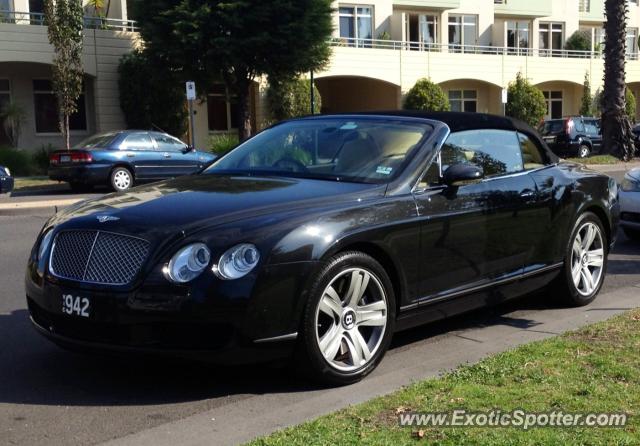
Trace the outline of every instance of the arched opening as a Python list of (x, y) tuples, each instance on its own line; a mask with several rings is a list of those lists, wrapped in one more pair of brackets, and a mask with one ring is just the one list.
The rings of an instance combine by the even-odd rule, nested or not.
[(551, 81), (534, 85), (544, 93), (547, 108), (547, 112), (544, 118), (551, 119), (559, 119), (565, 116), (578, 115), (581, 107), (581, 99), (583, 94), (584, 86), (576, 83), (565, 81)]
[(493, 84), (484, 81), (472, 79), (457, 79), (439, 83), (440, 86), (448, 97), (452, 111), (459, 111), (488, 113), (498, 115), (503, 115), (503, 108), (501, 98), (501, 94), (502, 88)]
[[(15, 108), (19, 109), (22, 117), (20, 126), (21, 130), (16, 145), (21, 148), (33, 150), (49, 145), (59, 148), (62, 142), (58, 120), (57, 100), (53, 91), (51, 66), (47, 64), (27, 62), (0, 62), (0, 109), (5, 108), (7, 104), (13, 103)], [(77, 102), (78, 111), (71, 117), (71, 143), (74, 144), (94, 133), (96, 128), (94, 83), (95, 77), (85, 74), (83, 92)], [(0, 122), (0, 146), (9, 145), (11, 141)]]
[(393, 110), (400, 108), (400, 87), (390, 83), (371, 78), (356, 76), (331, 76), (316, 79), (316, 85), (321, 95), (323, 113), (342, 113), (368, 111)]

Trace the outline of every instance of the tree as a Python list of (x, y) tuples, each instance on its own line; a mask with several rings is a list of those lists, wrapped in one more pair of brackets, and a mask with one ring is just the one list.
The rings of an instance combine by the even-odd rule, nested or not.
[(580, 109), (579, 114), (583, 116), (590, 116), (593, 112), (592, 101), (591, 86), (589, 78), (589, 74), (588, 71), (585, 75), (584, 85), (583, 90), (583, 94), (581, 100), (581, 105)]
[(450, 104), (448, 99), (441, 87), (430, 80), (426, 78), (422, 78), (409, 90), (405, 98), (403, 108), (407, 110), (434, 111), (450, 111)]
[(54, 48), (55, 55), (53, 60), (52, 77), (53, 88), (56, 95), (60, 119), (59, 125), (66, 149), (70, 150), (69, 122), (70, 116), (77, 112), (77, 102), (82, 92), (84, 74), (81, 60), (83, 45), (83, 13), (82, 2), (75, 0), (45, 0), (45, 19), (48, 26), (48, 35), (49, 41)]
[(522, 73), (518, 72), (515, 82), (510, 83), (508, 89), (508, 101), (506, 105), (506, 115), (523, 121), (534, 127), (538, 125), (547, 112), (547, 107), (543, 93), (537, 88), (529, 83), (529, 81), (523, 77)]
[(169, 70), (160, 62), (154, 59), (145, 51), (136, 51), (123, 57), (120, 61), (119, 70), (119, 80), (120, 102), (128, 128), (147, 129), (156, 128), (177, 136), (182, 136), (186, 132), (187, 124), (187, 114), (185, 106), (185, 92), (177, 75)]
[[(311, 114), (310, 80), (306, 79), (297, 79), (280, 81), (275, 79), (270, 79), (269, 89), (267, 91), (267, 98), (272, 118), (278, 121)], [(321, 105), (321, 97), (317, 88), (314, 84), (314, 113), (320, 113)]]
[(634, 150), (633, 136), (630, 123), (626, 113), (625, 88), (626, 90), (625, 76), (626, 32), (627, 4), (626, 0), (605, 0), (605, 7), (606, 20), (605, 25), (605, 40), (604, 57), (605, 61), (604, 80), (604, 86), (602, 98), (602, 131), (604, 152), (612, 154), (628, 162), (633, 156)]
[[(281, 79), (298, 77), (304, 73), (321, 69), (328, 61), (331, 51), (328, 41), (333, 29), (331, 0), (280, 0), (262, 1), (240, 0), (211, 0), (206, 2), (195, 0), (135, 0), (134, 13), (138, 18), (142, 36), (149, 51), (182, 75), (183, 80), (193, 80), (200, 86), (199, 90), (204, 94), (216, 80), (224, 82), (229, 92), (238, 99), (239, 128), (239, 140), (250, 137), (251, 127), (250, 98), (251, 86), (254, 81), (264, 75)], [(142, 13), (142, 9), (154, 14)]]
[(565, 49), (572, 51), (591, 51), (591, 36), (584, 31), (575, 31), (567, 40), (565, 44)]
[(636, 98), (631, 90), (627, 85), (625, 95), (625, 112), (629, 120), (633, 123), (636, 119)]

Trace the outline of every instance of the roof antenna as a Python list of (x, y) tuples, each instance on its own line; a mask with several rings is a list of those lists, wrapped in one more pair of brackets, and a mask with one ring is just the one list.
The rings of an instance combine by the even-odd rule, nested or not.
[(153, 128), (154, 128), (158, 131), (162, 132), (163, 133), (168, 133), (154, 123), (152, 122), (151, 124)]

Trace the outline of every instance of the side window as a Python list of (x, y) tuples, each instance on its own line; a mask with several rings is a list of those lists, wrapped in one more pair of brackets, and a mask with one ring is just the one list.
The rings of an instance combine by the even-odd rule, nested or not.
[(583, 133), (585, 132), (585, 128), (584, 123), (582, 119), (576, 119), (574, 120), (575, 124), (575, 128), (577, 132)]
[(518, 133), (521, 149), (522, 158), (524, 166), (524, 170), (531, 170), (543, 167), (546, 165), (543, 153), (539, 146), (528, 136), (522, 133)]
[(179, 151), (183, 150), (186, 146), (183, 142), (176, 139), (168, 135), (162, 134), (155, 134), (153, 135), (157, 145), (157, 150), (165, 152), (168, 151)]
[(127, 136), (120, 146), (121, 150), (154, 150), (154, 145), (149, 135), (145, 133), (135, 133)]
[(487, 129), (451, 133), (441, 152), (442, 168), (443, 173), (450, 165), (461, 163), (468, 163), (475, 164), (483, 168), (485, 177), (493, 177), (522, 171), (524, 167), (520, 146), (516, 132), (510, 131)]
[(595, 120), (585, 120), (585, 133), (588, 135), (597, 135), (599, 134), (599, 130), (597, 125), (596, 124)]

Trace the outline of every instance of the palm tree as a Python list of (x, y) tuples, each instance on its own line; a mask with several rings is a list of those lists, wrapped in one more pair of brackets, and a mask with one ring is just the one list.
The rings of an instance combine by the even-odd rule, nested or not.
[(610, 153), (625, 161), (629, 160), (633, 157), (634, 149), (633, 139), (630, 122), (625, 112), (625, 88), (626, 25), (628, 8), (626, 0), (605, 0), (605, 13), (606, 17), (605, 30), (605, 46), (604, 50), (605, 58), (604, 88), (602, 102), (602, 130), (604, 149), (606, 153)]

